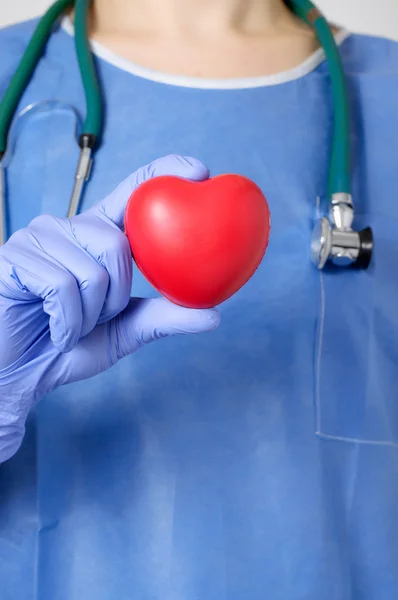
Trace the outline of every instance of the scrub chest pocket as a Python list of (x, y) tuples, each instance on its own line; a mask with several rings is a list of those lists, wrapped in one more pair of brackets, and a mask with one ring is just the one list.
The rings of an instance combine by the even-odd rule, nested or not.
[(315, 396), (317, 433), (322, 436), (366, 443), (398, 445), (398, 221), (397, 217), (373, 216), (372, 223), (376, 241), (374, 256), (369, 271), (336, 270), (320, 273), (320, 308), (315, 365)]

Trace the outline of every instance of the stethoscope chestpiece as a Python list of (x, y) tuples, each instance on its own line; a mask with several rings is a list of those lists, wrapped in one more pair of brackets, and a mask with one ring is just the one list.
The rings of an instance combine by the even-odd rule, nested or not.
[(358, 232), (354, 231), (351, 227), (353, 219), (353, 208), (351, 197), (347, 194), (337, 194), (332, 198), (330, 214), (330, 218), (322, 217), (316, 225), (313, 232), (311, 244), (311, 253), (313, 262), (319, 270), (323, 269), (328, 261), (339, 267), (351, 267), (359, 269), (367, 269), (371, 261), (374, 245), (372, 229), (368, 227)]

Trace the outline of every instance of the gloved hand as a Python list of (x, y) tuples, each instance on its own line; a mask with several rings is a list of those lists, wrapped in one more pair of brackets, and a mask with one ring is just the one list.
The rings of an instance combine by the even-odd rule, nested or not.
[(153, 340), (171, 335), (203, 332), (218, 327), (219, 317), (217, 310), (189, 310), (172, 304), (163, 298), (151, 299), (130, 298), (132, 279), (132, 259), (128, 241), (122, 230), (126, 203), (133, 190), (143, 181), (156, 176), (168, 174), (201, 181), (209, 176), (208, 171), (198, 160), (171, 155), (140, 169), (123, 182), (110, 196), (86, 212), (69, 220), (45, 215), (35, 218), (28, 227), (16, 232), (0, 250), (0, 463), (14, 454), (20, 446), (24, 434), (26, 417), (32, 405), (45, 394), (63, 384), (91, 377), (109, 368), (120, 359)]

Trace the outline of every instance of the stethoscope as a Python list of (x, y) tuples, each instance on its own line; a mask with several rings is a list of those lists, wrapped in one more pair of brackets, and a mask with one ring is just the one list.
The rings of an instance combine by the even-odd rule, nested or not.
[[(351, 192), (350, 169), (350, 121), (348, 96), (341, 58), (331, 30), (325, 18), (310, 0), (287, 0), (287, 4), (303, 20), (314, 29), (324, 50), (330, 73), (334, 111), (334, 120), (332, 150), (329, 172), (329, 215), (321, 218), (314, 229), (311, 244), (312, 259), (318, 269), (323, 269), (328, 260), (338, 266), (350, 266), (365, 269), (370, 265), (373, 249), (373, 235), (370, 227), (358, 232), (353, 229), (354, 209)], [(86, 117), (78, 139), (80, 154), (67, 216), (72, 217), (78, 213), (85, 184), (89, 177), (93, 159), (93, 153), (99, 142), (103, 121), (103, 107), (97, 75), (95, 70), (88, 37), (88, 13), (91, 0), (57, 0), (48, 10), (39, 23), (0, 104), (0, 245), (6, 242), (6, 209), (3, 159), (6, 155), (10, 129), (20, 100), (32, 74), (40, 59), (55, 23), (66, 9), (74, 7), (75, 47), (86, 99)]]

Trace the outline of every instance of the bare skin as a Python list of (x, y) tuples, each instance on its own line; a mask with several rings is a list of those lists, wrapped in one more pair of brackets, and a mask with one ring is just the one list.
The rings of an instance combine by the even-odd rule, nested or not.
[(171, 74), (205, 78), (239, 78), (274, 74), (297, 67), (319, 47), (313, 32), (289, 11), (282, 0), (96, 0), (93, 4), (90, 28), (91, 37), (115, 53), (141, 66)]

